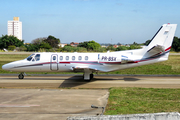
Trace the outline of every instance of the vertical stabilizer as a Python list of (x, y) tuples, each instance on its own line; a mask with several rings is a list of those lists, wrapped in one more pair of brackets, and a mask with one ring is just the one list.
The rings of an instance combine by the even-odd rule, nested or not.
[[(170, 51), (174, 36), (176, 30), (177, 24), (165, 24), (161, 26), (161, 27), (154, 36), (149, 44), (146, 48), (147, 53), (146, 54), (145, 56), (147, 57), (148, 55), (149, 57), (152, 56), (164, 53), (168, 53)], [(167, 58), (169, 54), (167, 54), (166, 56)]]

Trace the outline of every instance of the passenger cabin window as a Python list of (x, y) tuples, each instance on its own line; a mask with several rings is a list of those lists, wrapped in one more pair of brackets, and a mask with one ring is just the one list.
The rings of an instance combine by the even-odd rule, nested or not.
[(85, 56), (85, 60), (88, 60), (88, 56)]
[(80, 56), (79, 55), (78, 60), (82, 60), (82, 56)]
[(56, 56), (53, 56), (53, 60), (56, 60)]
[(60, 56), (60, 60), (63, 60), (63, 56)]
[(72, 56), (72, 60), (75, 60), (75, 56)]
[(30, 61), (33, 59), (35, 54), (31, 54), (28, 58), (27, 56), (27, 60)]
[(69, 56), (66, 56), (66, 60), (69, 60)]
[(40, 54), (36, 54), (35, 59), (37, 61), (41, 60), (40, 59)]

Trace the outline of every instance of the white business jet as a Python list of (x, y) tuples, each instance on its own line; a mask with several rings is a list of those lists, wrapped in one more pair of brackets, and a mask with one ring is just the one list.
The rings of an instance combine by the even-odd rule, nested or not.
[(49, 72), (51, 71), (56, 72), (54, 71), (61, 72), (84, 72), (84, 80), (91, 80), (93, 77), (93, 73), (98, 72), (106, 72), (120, 70), (143, 65), (150, 64), (163, 61), (168, 60), (169, 52), (170, 51), (175, 32), (177, 25), (178, 24), (163, 24), (154, 36), (148, 46), (141, 48), (143, 49), (130, 50), (113, 52), (101, 53), (76, 53), (78, 52), (72, 53), (58, 53), (54, 52), (50, 53), (42, 52), (44, 53), (35, 53), (26, 58), (26, 59), (13, 62), (6, 64), (2, 66), (2, 69), (12, 71), (21, 72), (18, 77), (19, 79), (23, 79), (24, 77), (24, 72)]

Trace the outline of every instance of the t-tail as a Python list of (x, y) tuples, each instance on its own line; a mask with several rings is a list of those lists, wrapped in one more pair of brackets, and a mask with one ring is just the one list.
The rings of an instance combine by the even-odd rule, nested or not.
[(163, 61), (168, 59), (169, 54), (173, 40), (177, 25), (178, 24), (165, 24), (160, 27), (160, 28), (154, 36), (151, 41), (148, 45), (148, 46), (144, 48), (144, 52), (145, 52), (144, 58), (148, 58), (151, 59), (156, 58), (160, 58), (161, 60), (159, 61)]

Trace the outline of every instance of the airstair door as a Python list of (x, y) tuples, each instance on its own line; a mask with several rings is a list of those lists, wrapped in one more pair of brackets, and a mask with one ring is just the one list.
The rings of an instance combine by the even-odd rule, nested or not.
[(58, 70), (58, 55), (57, 54), (53, 54), (52, 56), (51, 54), (51, 58), (50, 69), (54, 71)]

